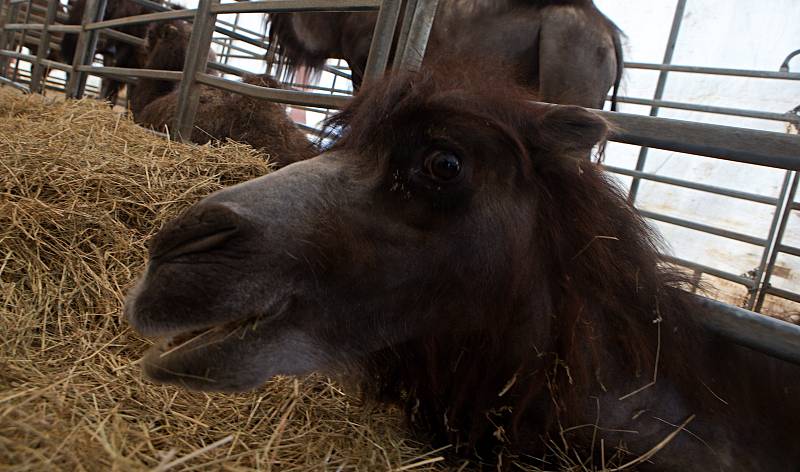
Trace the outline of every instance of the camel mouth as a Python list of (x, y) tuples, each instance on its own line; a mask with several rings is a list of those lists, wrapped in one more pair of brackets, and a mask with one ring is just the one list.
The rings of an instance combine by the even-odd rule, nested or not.
[(241, 331), (242, 336), (251, 328), (254, 332), (260, 321), (263, 321), (264, 315), (257, 315), (239, 320), (228, 322), (220, 325), (180, 332), (160, 339), (147, 351), (147, 357), (149, 358), (156, 354), (162, 358), (174, 353), (181, 353), (185, 354), (192, 350), (198, 350), (222, 342)]
[(145, 354), (145, 361), (149, 363), (156, 362), (173, 354), (189, 355), (192, 351), (200, 351), (222, 343), (232, 337), (243, 338), (249, 333), (255, 333), (261, 328), (273, 322), (284, 315), (288, 310), (292, 300), (288, 299), (278, 306), (276, 310), (270, 310), (254, 315), (226, 322), (218, 325), (181, 331), (159, 338)]

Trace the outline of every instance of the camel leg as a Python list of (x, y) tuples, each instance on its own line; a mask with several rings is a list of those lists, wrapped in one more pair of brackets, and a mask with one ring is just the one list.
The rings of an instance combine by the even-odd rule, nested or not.
[(617, 63), (613, 37), (600, 19), (593, 17), (583, 9), (567, 6), (553, 6), (542, 9), (542, 22), (539, 47), (539, 73), (540, 93), (543, 101), (576, 105), (601, 109), (609, 89), (614, 83), (617, 73)]

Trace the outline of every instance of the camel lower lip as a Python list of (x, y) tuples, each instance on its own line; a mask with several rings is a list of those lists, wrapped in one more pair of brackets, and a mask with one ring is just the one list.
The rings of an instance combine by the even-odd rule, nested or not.
[[(152, 350), (158, 353), (159, 357), (163, 357), (177, 351), (182, 351), (184, 347), (192, 346), (192, 349), (212, 345), (218, 342), (222, 342), (241, 328), (246, 332), (248, 328), (255, 329), (263, 316), (259, 315), (240, 320), (230, 322), (222, 325), (193, 330), (180, 333), (163, 339), (154, 346)], [(197, 341), (206, 341), (198, 346)]]
[(222, 342), (241, 329), (243, 337), (248, 330), (255, 331), (258, 327), (275, 319), (287, 311), (291, 300), (287, 299), (277, 310), (269, 314), (264, 313), (228, 322), (220, 325), (184, 331), (161, 339), (150, 350), (153, 354), (157, 354), (159, 358), (164, 357), (176, 351), (185, 352), (184, 348), (191, 346), (192, 350), (213, 345), (217, 343)]
[(168, 337), (163, 340), (157, 345), (165, 351), (173, 350), (180, 347), (182, 345), (192, 341), (192, 340), (201, 336), (217, 328), (211, 328), (193, 330), (188, 332), (182, 333)]

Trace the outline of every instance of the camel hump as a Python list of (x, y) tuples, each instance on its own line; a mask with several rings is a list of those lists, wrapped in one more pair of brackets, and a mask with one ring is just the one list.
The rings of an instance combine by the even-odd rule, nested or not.
[(602, 108), (607, 93), (619, 76), (618, 51), (619, 32), (615, 26), (596, 9), (571, 6), (555, 5), (541, 9), (542, 16), (539, 47), (539, 78), (541, 99), (548, 102), (577, 105), (594, 108)]

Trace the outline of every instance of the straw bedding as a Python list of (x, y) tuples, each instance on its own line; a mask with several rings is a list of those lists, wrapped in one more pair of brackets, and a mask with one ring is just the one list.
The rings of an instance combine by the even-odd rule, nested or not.
[(444, 467), (441, 455), (411, 440), (397, 411), (365, 407), (325, 378), (276, 379), (254, 393), (235, 395), (193, 393), (145, 382), (136, 363), (148, 344), (135, 335), (120, 316), (124, 292), (145, 264), (145, 242), (166, 220), (211, 191), (270, 171), (263, 157), (245, 145), (197, 146), (173, 143), (152, 134), (94, 101), (50, 102), (38, 96), (22, 96), (8, 89), (0, 89), (0, 360), (0, 470), (100, 470), (430, 470)]

